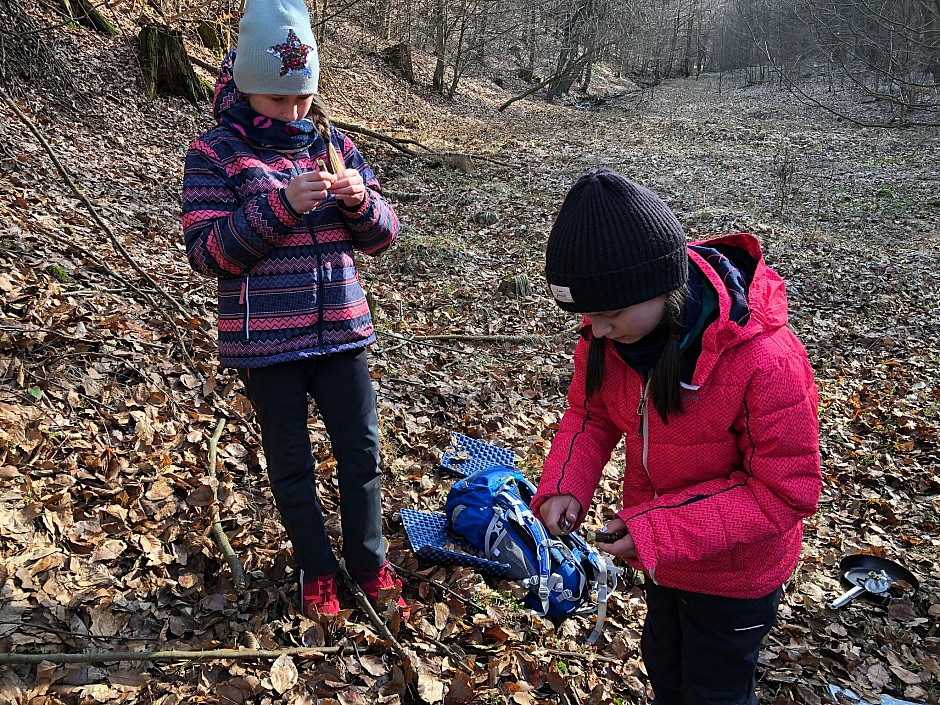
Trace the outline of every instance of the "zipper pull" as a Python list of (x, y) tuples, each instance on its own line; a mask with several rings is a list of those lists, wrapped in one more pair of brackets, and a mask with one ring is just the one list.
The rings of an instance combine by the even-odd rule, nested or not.
[(647, 409), (649, 388), (649, 380), (648, 376), (641, 384), (641, 395), (639, 404), (637, 409), (637, 413), (639, 420), (637, 435), (639, 437), (643, 437), (643, 419)]

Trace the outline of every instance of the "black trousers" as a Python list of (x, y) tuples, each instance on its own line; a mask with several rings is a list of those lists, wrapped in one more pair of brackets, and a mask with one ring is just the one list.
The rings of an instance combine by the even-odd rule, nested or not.
[(295, 560), (307, 575), (319, 575), (336, 571), (337, 563), (324, 527), (323, 517), (317, 497), (314, 473), (315, 464), (308, 429), (308, 395), (313, 398), (325, 424), (337, 465), (343, 538), (342, 554), (350, 568), (375, 569), (386, 561), (381, 522), (381, 473), (375, 391), (369, 374), (367, 354), (365, 348), (238, 371), (261, 426), (263, 447), (273, 496), (294, 551)]
[(755, 673), (761, 641), (770, 630), (777, 614), (782, 587), (760, 599), (736, 599), (679, 590), (656, 585), (647, 575), (646, 586), (648, 609), (641, 642), (642, 657), (654, 691), (654, 705), (757, 705)]

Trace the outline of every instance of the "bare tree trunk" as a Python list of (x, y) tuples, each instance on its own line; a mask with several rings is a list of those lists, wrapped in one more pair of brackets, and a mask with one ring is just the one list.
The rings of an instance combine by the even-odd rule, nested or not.
[(391, 0), (378, 0), (376, 8), (376, 16), (375, 16), (377, 32), (381, 39), (386, 42), (391, 38)]
[(148, 25), (141, 30), (139, 36), (139, 59), (141, 70), (142, 87), (146, 96), (151, 100), (159, 93), (182, 96), (195, 104), (208, 98), (208, 88), (202, 84), (196, 75), (184, 47), (181, 33), (163, 25)]
[(446, 53), (446, 9), (445, 0), (435, 0), (434, 9), (434, 25), (435, 37), (434, 50), (436, 61), (432, 82), (432, 88), (439, 93), (443, 94), (443, 88)]

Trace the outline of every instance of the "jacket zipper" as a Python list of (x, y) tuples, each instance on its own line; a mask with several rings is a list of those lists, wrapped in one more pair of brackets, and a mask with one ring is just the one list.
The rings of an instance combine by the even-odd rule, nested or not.
[[(318, 346), (323, 344), (324, 292), (324, 282), (323, 284), (324, 273), (321, 249), (315, 230), (307, 222), (311, 235), (312, 241), (315, 247), (317, 262), (317, 293), (318, 307), (317, 332)], [(306, 217), (308, 220), (311, 216), (309, 214)]]
[[(317, 331), (317, 343), (318, 347), (323, 343), (323, 320), (324, 308), (323, 291), (324, 287), (323, 280), (323, 264), (321, 248), (315, 231), (311, 226), (310, 220), (315, 209), (307, 212), (303, 214), (305, 224), (306, 224), (311, 235), (312, 243), (315, 249), (317, 262), (317, 298), (318, 308)], [(298, 174), (305, 173), (303, 168), (299, 166), (294, 154), (288, 154), (287, 157), (291, 162)], [(308, 157), (313, 158), (309, 146), (306, 151)]]
[(249, 326), (250, 318), (249, 285), (250, 276), (246, 275), (244, 281), (241, 286), (240, 298), (239, 303), (245, 307), (243, 324), (245, 340), (250, 340), (250, 330)]
[(637, 413), (640, 418), (638, 433), (643, 438), (642, 462), (643, 466), (654, 492), (654, 499), (659, 496), (648, 469), (649, 435), (649, 394), (651, 382), (651, 377), (648, 372), (645, 379), (642, 383), (640, 401), (637, 411)]

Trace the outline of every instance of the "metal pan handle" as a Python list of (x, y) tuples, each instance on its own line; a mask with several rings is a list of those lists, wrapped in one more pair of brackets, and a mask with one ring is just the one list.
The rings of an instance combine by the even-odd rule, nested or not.
[(862, 585), (858, 585), (843, 593), (830, 604), (831, 609), (837, 609), (843, 606), (858, 596), (865, 592), (865, 587)]

